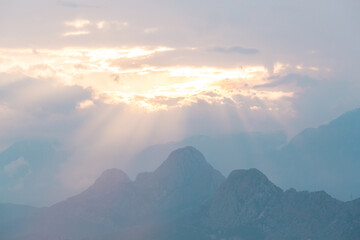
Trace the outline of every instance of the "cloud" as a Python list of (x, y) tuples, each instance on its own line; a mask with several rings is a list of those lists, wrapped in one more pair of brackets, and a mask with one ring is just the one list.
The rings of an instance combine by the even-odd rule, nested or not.
[(155, 27), (151, 27), (153, 28), (148, 28), (144, 29), (144, 33), (147, 34), (151, 34), (155, 33), (159, 31), (159, 29)]
[[(44, 135), (57, 138), (66, 143), (70, 153), (69, 161), (61, 167), (61, 178), (67, 191), (76, 185), (77, 191), (89, 185), (101, 171), (108, 167), (121, 167), (125, 170), (128, 154), (146, 145), (175, 140), (187, 135), (232, 133), (242, 130), (261, 130), (286, 129), (293, 134), (305, 127), (316, 126), (355, 106), (359, 104), (359, 69), (357, 64), (359, 57), (359, 32), (355, 30), (359, 21), (358, 4), (354, 1), (346, 3), (339, 1), (324, 5), (322, 1), (309, 4), (305, 2), (279, 0), (276, 5), (265, 0), (259, 2), (230, 0), (219, 7), (219, 1), (208, 0), (204, 9), (204, 1), (175, 1), (170, 4), (145, 0), (135, 1), (64, 0), (54, 1), (42, 0), (32, 1), (1, 1), (0, 56), (0, 114), (0, 149), (20, 138)], [(19, 11), (19, 5), (27, 11)]]
[[(258, 98), (264, 101), (276, 101), (284, 97), (292, 97), (292, 91), (272, 90), (259, 90), (253, 87), (256, 85), (267, 84), (270, 74), (267, 68), (263, 66), (245, 66), (229, 68), (200, 66), (184, 66), (178, 65), (160, 66), (152, 65), (153, 56), (159, 55), (177, 50), (169, 47), (136, 47), (132, 48), (99, 48), (95, 49), (77, 48), (70, 48), (54, 50), (42, 49), (37, 49), (36, 54), (30, 49), (0, 49), (5, 61), (2, 67), (6, 73), (16, 67), (20, 73), (33, 77), (51, 78), (63, 84), (79, 86), (92, 89), (94, 98), (105, 102), (109, 104), (122, 103), (137, 105), (151, 111), (192, 104), (200, 100), (210, 102), (221, 102), (226, 98), (230, 99), (234, 96), (241, 95), (251, 98)], [(213, 92), (215, 97), (202, 94)], [(132, 67), (126, 66), (129, 62)], [(12, 60), (16, 55), (16, 61)], [(135, 63), (141, 60), (141, 64)]]
[(253, 110), (260, 110), (262, 108), (258, 106), (251, 106), (250, 109)]
[(79, 0), (56, 0), (57, 4), (58, 4), (64, 7), (77, 9), (84, 8), (94, 8), (99, 7), (99, 4), (96, 4), (93, 0), (90, 4), (89, 1)]
[(99, 29), (103, 29), (105, 27), (106, 23), (106, 21), (98, 21), (100, 22), (96, 23), (97, 28)]
[(80, 109), (85, 109), (90, 107), (94, 105), (94, 102), (91, 100), (85, 100), (83, 101), (79, 103), (78, 102), (77, 108)]
[(77, 20), (69, 21), (65, 22), (65, 25), (75, 28), (84, 28), (86, 26), (91, 24), (91, 21), (86, 19), (75, 19)]
[(57, 4), (58, 3), (63, 6), (73, 8), (77, 8), (83, 6), (83, 5), (78, 4), (74, 2), (69, 1), (57, 0)]
[[(190, 135), (212, 133), (217, 134), (241, 130), (268, 129), (274, 125), (272, 117), (286, 113), (288, 106), (283, 102), (281, 97), (274, 99), (268, 91), (254, 91), (250, 88), (255, 82), (259, 83), (263, 77), (267, 75), (265, 68), (224, 69), (218, 68), (186, 68), (175, 67), (162, 69), (168, 73), (163, 78), (177, 80), (184, 78), (192, 81), (174, 82), (162, 87), (151, 89), (145, 92), (139, 91), (133, 94), (118, 94), (122, 101), (116, 101), (110, 104), (100, 99), (96, 99), (90, 88), (85, 89), (78, 86), (67, 86), (51, 78), (43, 79), (34, 79), (23, 77), (1, 77), (0, 86), (0, 103), (4, 103), (11, 111), (15, 111), (19, 115), (12, 117), (5, 113), (1, 115), (0, 128), (5, 130), (0, 132), (0, 139), (5, 139), (10, 142), (20, 138), (45, 135), (49, 137), (60, 139), (68, 153), (68, 159), (58, 168), (59, 174), (55, 176), (63, 183), (61, 190), (67, 196), (76, 193), (89, 186), (100, 173), (107, 168), (116, 167), (126, 170), (132, 155), (147, 145), (179, 139)], [(262, 111), (251, 111), (250, 106), (260, 106)], [(285, 110), (268, 113), (269, 108)], [(248, 84), (244, 88), (244, 80)], [(240, 75), (244, 79), (237, 79)], [(39, 55), (43, 54), (40, 48)]]
[(25, 166), (28, 167), (29, 167), (28, 161), (27, 163), (23, 157), (21, 157), (16, 160), (11, 162), (8, 164), (4, 166), (4, 171), (10, 176), (12, 176), (17, 173), (17, 172), (20, 168)]
[(128, 22), (123, 22), (114, 20), (112, 21), (106, 21), (104, 20), (96, 22), (93, 22), (87, 19), (76, 19), (72, 21), (66, 21), (64, 24), (67, 26), (77, 29), (76, 31), (69, 31), (64, 33), (63, 36), (66, 37), (71, 36), (88, 35), (92, 32), (98, 32), (101, 30), (121, 31), (129, 26)]
[(311, 87), (317, 84), (318, 82), (317, 80), (311, 77), (304, 75), (300, 75), (292, 73), (285, 76), (281, 77), (274, 76), (269, 78), (271, 82), (260, 85), (255, 86), (255, 88), (270, 88), (282, 86), (292, 84), (294, 84), (299, 87), (304, 88)]
[(113, 30), (120, 31), (126, 29), (129, 25), (129, 23), (125, 21), (109, 21), (103, 20), (96, 23), (96, 25), (97, 29), (102, 30)]
[(285, 70), (287, 70), (290, 66), (289, 64), (279, 63), (281, 62), (276, 62), (273, 67), (273, 74), (278, 75), (282, 74)]
[(90, 31), (74, 31), (70, 32), (67, 32), (62, 35), (65, 37), (74, 36), (89, 35), (90, 33)]
[(27, 77), (22, 75), (8, 75), (0, 74), (0, 129), (3, 129), (0, 133), (0, 146), (11, 144), (15, 139), (33, 137), (63, 138), (82, 121), (86, 113), (81, 113), (77, 111), (77, 106), (84, 101), (92, 98), (91, 91), (82, 88), (78, 86), (66, 86), (53, 80), (36, 79)]
[(232, 53), (245, 54), (249, 55), (256, 54), (260, 53), (258, 49), (250, 48), (246, 48), (238, 46), (235, 46), (233, 47), (226, 48), (222, 47), (218, 47), (210, 49), (210, 51), (212, 51), (222, 53)]

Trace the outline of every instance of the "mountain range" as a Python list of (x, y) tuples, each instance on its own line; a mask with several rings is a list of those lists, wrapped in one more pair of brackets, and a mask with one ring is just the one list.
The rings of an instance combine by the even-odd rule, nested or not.
[(360, 197), (360, 179), (359, 175), (360, 167), (360, 108), (346, 113), (334, 120), (317, 128), (310, 128), (303, 131), (296, 136), (280, 150), (269, 156), (269, 160), (273, 162), (273, 172), (278, 178), (278, 182), (284, 187), (295, 187), (301, 189), (319, 190), (324, 189), (332, 195), (339, 199), (345, 200), (349, 200)]
[(338, 199), (345, 201), (360, 197), (360, 180), (359, 176), (360, 168), (360, 109), (356, 109), (342, 115), (328, 123), (315, 128), (309, 128), (302, 131), (287, 142), (286, 135), (282, 132), (263, 133), (259, 132), (244, 132), (232, 135), (218, 136), (195, 136), (179, 141), (150, 146), (136, 155), (132, 161), (134, 167), (129, 169), (131, 174), (136, 173), (135, 169), (140, 169), (144, 171), (151, 171), (161, 164), (161, 159), (163, 159), (175, 149), (190, 145), (200, 150), (212, 165), (224, 174), (228, 175), (233, 169), (246, 168), (256, 168), (265, 173), (278, 185), (283, 188), (295, 187), (296, 189), (316, 191), (325, 190)]
[[(293, 187), (299, 190), (319, 191), (324, 190), (337, 199), (348, 201), (360, 197), (360, 179), (358, 175), (360, 168), (360, 151), (358, 146), (360, 133), (360, 108), (346, 113), (334, 120), (319, 127), (306, 129), (288, 141), (284, 132), (242, 132), (228, 135), (210, 136), (192, 136), (179, 141), (148, 146), (130, 159), (119, 156), (120, 161), (115, 162), (113, 166), (122, 169), (128, 173), (131, 178), (135, 178), (138, 173), (154, 171), (172, 151), (187, 146), (192, 146), (200, 150), (211, 165), (225, 175), (229, 175), (233, 169), (240, 169), (257, 168), (267, 175), (275, 184), (284, 189)], [(49, 206), (62, 199), (68, 197), (70, 193), (67, 189), (60, 190), (62, 182), (59, 177), (63, 164), (67, 162), (72, 154), (59, 141), (52, 139), (29, 139), (15, 142), (0, 153), (0, 202), (7, 202), (40, 206)], [(100, 165), (96, 171), (100, 174), (106, 167)]]
[[(0, 202), (14, 202), (42, 206), (47, 204), (50, 198), (50, 202), (58, 201), (60, 197), (58, 191), (60, 185), (56, 177), (60, 165), (64, 162), (67, 156), (66, 152), (62, 150), (58, 141), (51, 139), (29, 139), (16, 142), (0, 153)], [(48, 196), (46, 200), (44, 194)], [(26, 200), (23, 199), (26, 195)]]
[(273, 183), (259, 170), (253, 168), (232, 171), (227, 178), (209, 164), (202, 153), (192, 147), (186, 147), (173, 151), (155, 171), (140, 173), (133, 182), (123, 171), (116, 169), (107, 170), (86, 190), (80, 194), (46, 208), (34, 208), (12, 205), (0, 205), (0, 216), (10, 216), (6, 219), (0, 217), (0, 240), (51, 240), (55, 239), (108, 240), (122, 239), (131, 240), (143, 240), (147, 239), (160, 240), (170, 239), (179, 240), (225, 239), (230, 240), (284, 240), (302, 239), (323, 240), (342, 239), (355, 240), (360, 239), (360, 199), (344, 202), (333, 198), (323, 191), (313, 192), (290, 190), (284, 191)]

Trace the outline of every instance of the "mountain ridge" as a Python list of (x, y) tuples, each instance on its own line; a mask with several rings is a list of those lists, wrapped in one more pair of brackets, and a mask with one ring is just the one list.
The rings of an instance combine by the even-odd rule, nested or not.
[[(1, 240), (19, 240), (38, 239), (51, 240), (57, 238), (81, 240), (90, 239), (112, 240), (118, 239), (137, 240), (154, 239), (159, 240), (172, 239), (176, 240), (235, 239), (251, 240), (300, 239), (336, 240), (334, 239), (355, 240), (360, 239), (360, 198), (350, 202), (343, 202), (335, 199), (323, 191), (317, 192), (297, 191), (293, 189), (284, 191), (269, 180), (265, 174), (255, 168), (232, 171), (226, 179), (210, 165), (199, 151), (191, 146), (174, 151), (156, 171), (142, 174), (132, 182), (123, 171), (116, 169), (106, 170), (91, 187), (78, 195), (47, 208), (39, 209), (33, 216), (26, 216), (17, 222), (19, 226), (24, 226), (22, 231), (12, 228), (13, 232), (0, 232)], [(3, 223), (0, 227), (1, 230), (7, 225)]]
[(195, 136), (176, 142), (151, 146), (145, 149), (134, 158), (134, 162), (146, 169), (159, 165), (160, 159), (179, 147), (190, 144), (200, 150), (213, 166), (226, 175), (234, 169), (256, 168), (261, 170), (279, 186), (285, 189), (293, 187), (297, 189), (314, 191), (325, 190), (336, 198), (346, 201), (360, 196), (360, 179), (358, 175), (360, 168), (360, 149), (357, 144), (360, 140), (360, 107), (343, 114), (325, 124), (319, 126), (315, 128), (309, 128), (300, 132), (288, 141), (284, 135), (278, 132), (268, 133), (241, 133), (228, 136)]

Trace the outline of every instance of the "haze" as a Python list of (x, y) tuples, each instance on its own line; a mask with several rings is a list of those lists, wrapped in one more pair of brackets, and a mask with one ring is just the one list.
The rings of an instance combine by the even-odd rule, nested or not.
[[(16, 143), (24, 143), (28, 156), (5, 153), (15, 158), (10, 162), (0, 164), (2, 177), (6, 178), (6, 185), (0, 185), (2, 200), (39, 206), (49, 205), (88, 188), (105, 169), (116, 167), (125, 170), (140, 169), (143, 164), (131, 162), (135, 155), (148, 146), (180, 140), (193, 136), (227, 136), (245, 132), (283, 132), (289, 140), (305, 128), (320, 126), (348, 111), (360, 107), (360, 69), (358, 65), (360, 54), (360, 2), (355, 0), (278, 1), (210, 0), (133, 1), (97, 0), (33, 0), (0, 0), (0, 150), (4, 151)], [(31, 155), (48, 146), (57, 153), (52, 163), (30, 162), (31, 158), (40, 159), (49, 155)], [(31, 193), (37, 184), (47, 185), (47, 194), (34, 197)], [(26, 176), (37, 173), (39, 177), (30, 188), (26, 183)], [(287, 142), (285, 138), (276, 148)]]

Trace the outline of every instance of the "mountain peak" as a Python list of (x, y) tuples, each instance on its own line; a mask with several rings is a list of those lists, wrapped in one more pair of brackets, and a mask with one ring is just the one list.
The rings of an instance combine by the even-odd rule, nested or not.
[(226, 183), (237, 186), (236, 190), (238, 193), (243, 192), (251, 191), (252, 192), (282, 192), (282, 190), (275, 186), (262, 172), (257, 169), (253, 168), (245, 170), (244, 169), (240, 170), (235, 170), (231, 172), (225, 183)]
[(85, 191), (80, 195), (85, 196), (90, 196), (95, 197), (108, 194), (117, 190), (130, 183), (131, 181), (127, 174), (125, 173), (121, 170), (114, 168), (112, 168), (104, 171), (99, 178), (97, 178), (93, 185), (92, 185)]
[(126, 183), (131, 182), (131, 181), (127, 174), (121, 170), (119, 169), (113, 168), (111, 169), (105, 170), (101, 175), (95, 182), (95, 184), (101, 184), (101, 185), (105, 184), (122, 183)]
[(159, 174), (164, 173), (169, 174), (174, 173), (178, 174), (181, 172), (195, 172), (199, 169), (213, 169), (212, 167), (206, 160), (202, 153), (193, 147), (189, 146), (177, 149), (172, 152), (168, 157), (159, 167), (155, 172), (155, 174)]
[(186, 160), (195, 162), (206, 162), (205, 158), (201, 152), (195, 148), (191, 146), (185, 146), (187, 147), (177, 149), (171, 153), (166, 161), (182, 161)]
[(219, 188), (214, 196), (210, 210), (210, 215), (216, 225), (233, 227), (237, 224), (248, 221), (249, 219), (254, 220), (258, 218), (269, 202), (273, 201), (277, 202), (282, 193), (282, 190), (273, 184), (263, 173), (256, 169), (250, 169), (246, 170), (233, 170), (227, 179)]
[(264, 180), (268, 180), (267, 178), (262, 172), (255, 168), (251, 168), (249, 169), (243, 169), (233, 170), (230, 174), (228, 178), (229, 180), (233, 180), (241, 178), (253, 178), (255, 177)]
[(216, 170), (206, 161), (204, 156), (197, 150), (193, 147), (185, 147), (173, 151), (160, 167), (153, 172), (143, 173), (138, 175), (135, 182), (136, 186), (152, 194), (155, 199), (163, 199), (162, 208), (167, 209), (177, 206), (189, 204), (191, 205), (195, 204), (196, 206), (205, 200), (210, 199), (218, 187), (225, 179), (220, 172)]

